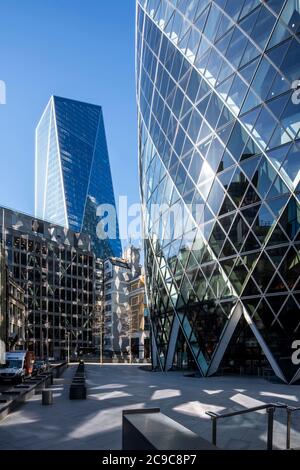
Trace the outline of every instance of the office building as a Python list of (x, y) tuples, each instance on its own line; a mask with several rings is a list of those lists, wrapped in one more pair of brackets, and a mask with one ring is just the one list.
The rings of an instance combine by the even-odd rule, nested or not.
[(150, 357), (150, 340), (149, 336), (150, 330), (149, 320), (145, 294), (145, 282), (144, 275), (141, 275), (132, 279), (129, 283), (129, 295), (130, 317), (130, 327), (131, 349), (133, 358), (136, 358), (140, 360), (148, 360)]
[(36, 131), (35, 188), (35, 217), (66, 227), (74, 232), (90, 234), (92, 249), (98, 257), (121, 256), (121, 243), (119, 237), (118, 222), (116, 212), (113, 224), (111, 238), (99, 238), (99, 223), (106, 212), (98, 214), (97, 210), (100, 205), (109, 205), (115, 208), (115, 201), (102, 110), (100, 106), (81, 102), (56, 96), (52, 96), (38, 124)]
[[(283, 382), (294, 383), (300, 380), (300, 366), (292, 361), (293, 344), (300, 336), (300, 230), (299, 184), (300, 180), (300, 108), (296, 87), (300, 76), (299, 1), (192, 0), (137, 0), (137, 40), (136, 53), (140, 180), (144, 217), (146, 279), (152, 330), (153, 365), (167, 371), (173, 368), (196, 368), (203, 377), (220, 373), (245, 373), (258, 374), (269, 368)], [(155, 204), (164, 209), (156, 212), (151, 209)], [(174, 209), (181, 212), (174, 222)]]
[[(6, 276), (5, 253), (3, 245), (0, 240), (0, 341), (2, 342), (0, 346), (1, 350), (0, 351), (1, 355), (3, 352), (3, 348), (6, 343), (7, 339), (6, 308), (7, 307), (6, 302)], [(0, 359), (1, 361), (1, 356)]]
[(71, 357), (76, 358), (79, 354), (87, 352), (93, 347), (92, 333), (94, 318), (94, 308), (98, 300), (96, 286), (98, 267), (98, 261), (91, 251), (91, 241), (89, 235), (83, 233), (79, 234), (60, 226), (9, 209), (1, 208), (0, 236), (5, 249), (5, 254), (7, 266), (13, 280), (24, 292), (24, 300), (26, 308), (26, 345), (27, 349), (34, 351), (36, 356), (43, 358), (48, 357), (58, 359), (66, 358), (68, 348)]
[(150, 352), (149, 341), (149, 331), (147, 321), (147, 312), (145, 304), (145, 292), (143, 276), (141, 272), (140, 255), (140, 250), (132, 246), (124, 252), (123, 258), (109, 258), (104, 262), (103, 307), (103, 340), (105, 355), (108, 356), (110, 352), (112, 357), (121, 358), (121, 360), (137, 361), (147, 359), (149, 359)]
[(7, 276), (7, 348), (9, 351), (16, 350), (26, 350), (26, 313), (25, 294), (25, 290), (19, 286), (8, 271)]

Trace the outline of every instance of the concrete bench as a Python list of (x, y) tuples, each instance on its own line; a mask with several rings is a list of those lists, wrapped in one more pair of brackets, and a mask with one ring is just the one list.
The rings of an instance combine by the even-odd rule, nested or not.
[(72, 400), (81, 400), (86, 399), (87, 393), (86, 394), (85, 375), (85, 367), (83, 363), (80, 363), (72, 380), (72, 382), (69, 391), (69, 399)]
[(151, 409), (123, 410), (122, 447), (123, 450), (216, 450), (217, 448), (209, 442), (167, 416), (160, 412), (159, 408)]

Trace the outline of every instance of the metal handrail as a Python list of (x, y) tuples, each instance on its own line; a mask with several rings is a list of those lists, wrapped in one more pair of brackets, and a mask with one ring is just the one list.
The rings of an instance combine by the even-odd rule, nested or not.
[(273, 435), (274, 413), (276, 408), (288, 408), (287, 404), (276, 402), (278, 403), (272, 403), (256, 406), (257, 407), (248, 408), (237, 411), (221, 414), (213, 412), (206, 412), (206, 415), (210, 416), (212, 420), (212, 442), (215, 446), (217, 442), (217, 423), (218, 419), (231, 417), (250, 413), (262, 410), (266, 410), (268, 417), (267, 445), (267, 450), (273, 450)]
[(295, 411), (300, 411), (300, 407), (295, 407), (287, 406), (287, 428), (286, 445), (286, 449), (289, 450), (291, 449), (291, 427), (292, 413), (297, 412)]

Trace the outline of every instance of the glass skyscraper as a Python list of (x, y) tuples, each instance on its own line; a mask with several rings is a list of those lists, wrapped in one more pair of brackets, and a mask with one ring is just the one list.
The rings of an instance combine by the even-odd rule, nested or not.
[(96, 255), (102, 258), (110, 256), (121, 256), (121, 243), (119, 237), (118, 221), (116, 216), (116, 238), (100, 240), (96, 234), (97, 224), (101, 221), (97, 215), (97, 206), (107, 204), (115, 207), (115, 201), (105, 133), (102, 110), (100, 106), (81, 102), (55, 96), (52, 96), (41, 118), (36, 130), (35, 192), (35, 216), (63, 226), (75, 232), (85, 232), (91, 236), (93, 248)]
[[(294, 383), (300, 380), (299, 364), (291, 358), (300, 337), (300, 205), (300, 107), (296, 80), (300, 79), (300, 2), (295, 0), (138, 0), (137, 5), (136, 77), (139, 118), (139, 155), (141, 196), (144, 210), (145, 256), (147, 271), (147, 288), (153, 336), (153, 364), (165, 370), (176, 368), (195, 368), (205, 377), (219, 372), (259, 374), (271, 371), (282, 381)], [(166, 220), (172, 220), (172, 210), (179, 205), (182, 209), (182, 217), (173, 219), (166, 237)], [(178, 221), (186, 220), (178, 234)], [(153, 212), (153, 205), (159, 205), (161, 210)]]

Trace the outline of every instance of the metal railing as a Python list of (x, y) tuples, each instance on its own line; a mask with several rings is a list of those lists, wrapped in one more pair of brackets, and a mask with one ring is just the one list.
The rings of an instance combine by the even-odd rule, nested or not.
[(286, 445), (286, 449), (289, 450), (291, 449), (291, 428), (292, 414), (297, 411), (300, 411), (300, 407), (293, 407), (287, 406), (287, 428)]
[[(212, 412), (206, 412), (206, 415), (210, 416), (212, 421), (212, 442), (216, 447), (217, 443), (217, 423), (219, 419), (227, 418), (259, 411), (266, 410), (268, 415), (267, 434), (267, 450), (273, 450), (273, 438), (274, 418), (275, 408), (282, 408), (289, 409), (288, 405), (281, 403), (270, 403), (268, 404), (260, 405), (255, 407), (249, 408), (244, 409), (223, 414), (216, 413)], [(290, 443), (290, 430), (288, 436)], [(291, 417), (290, 422), (291, 424)]]

